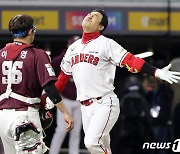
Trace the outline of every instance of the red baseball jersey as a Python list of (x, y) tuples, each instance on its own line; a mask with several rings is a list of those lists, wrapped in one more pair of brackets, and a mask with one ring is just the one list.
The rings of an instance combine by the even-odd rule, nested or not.
[[(7, 87), (8, 81), (8, 75), (9, 69), (8, 65), (9, 59), (14, 61), (13, 62), (11, 80), (11, 87), (13, 92), (21, 95), (24, 96), (32, 98), (36, 97), (40, 97), (44, 86), (45, 85), (50, 81), (52, 80), (56, 80), (56, 77), (53, 68), (51, 67), (50, 60), (48, 56), (45, 52), (45, 51), (34, 46), (32, 46), (22, 45), (25, 46), (14, 44), (7, 44), (6, 47), (0, 50), (0, 94), (6, 93), (5, 92)], [(3, 99), (0, 103), (0, 109), (7, 108), (20, 108), (18, 107), (28, 106), (29, 104), (17, 100), (13, 98), (9, 98), (7, 99)], [(18, 53), (12, 59), (11, 56), (13, 55), (18, 51)]]

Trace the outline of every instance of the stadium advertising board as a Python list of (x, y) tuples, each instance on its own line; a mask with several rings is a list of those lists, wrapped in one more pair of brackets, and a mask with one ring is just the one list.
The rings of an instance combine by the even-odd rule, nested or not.
[[(165, 34), (180, 35), (180, 13), (179, 9), (173, 9), (168, 13), (166, 8), (153, 8), (149, 7), (145, 9), (141, 7), (134, 8), (130, 7), (105, 7), (103, 8), (106, 12), (109, 20), (109, 24), (104, 34), (121, 35), (163, 35)], [(7, 6), (0, 6), (0, 34), (9, 34), (8, 29), (8, 23), (10, 19), (14, 16), (18, 14), (27, 14), (31, 15), (34, 19), (34, 23), (37, 28), (37, 35), (54, 35), (75, 34), (79, 35), (82, 33), (82, 29), (81, 24), (84, 17), (95, 8), (91, 7), (86, 7), (85, 9), (82, 7), (69, 7), (57, 6), (50, 7), (44, 6), (35, 6), (31, 7), (23, 6), (17, 6), (13, 7)]]
[(14, 16), (20, 14), (27, 14), (33, 17), (34, 21), (34, 25), (36, 26), (38, 30), (59, 30), (59, 24), (58, 20), (59, 16), (59, 12), (57, 11), (51, 10), (53, 11), (41, 10), (32, 11), (22, 10), (3, 10), (1, 14), (2, 20), (1, 18), (2, 24), (1, 26), (2, 30), (8, 30), (8, 24), (10, 19)]

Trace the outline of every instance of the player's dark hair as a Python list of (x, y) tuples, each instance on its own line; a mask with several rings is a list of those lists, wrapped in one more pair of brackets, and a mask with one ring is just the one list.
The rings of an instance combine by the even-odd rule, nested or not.
[(104, 26), (104, 29), (99, 32), (101, 33), (107, 28), (108, 24), (108, 18), (104, 10), (100, 9), (96, 9), (91, 12), (98, 12), (103, 16), (101, 21), (100, 24), (100, 25)]
[(17, 15), (10, 20), (9, 25), (9, 30), (13, 35), (13, 37), (26, 37), (28, 33), (28, 31), (34, 27), (33, 25), (34, 21), (32, 17), (28, 15), (24, 14), (20, 15)]

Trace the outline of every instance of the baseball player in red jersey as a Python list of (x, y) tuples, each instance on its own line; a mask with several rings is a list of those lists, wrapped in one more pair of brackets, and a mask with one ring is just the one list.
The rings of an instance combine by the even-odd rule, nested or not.
[(40, 120), (38, 111), (41, 106), (39, 96), (40, 98), (43, 88), (53, 103), (60, 109), (64, 116), (65, 121), (68, 123), (66, 130), (69, 131), (73, 128), (73, 121), (66, 108), (57, 90), (54, 85), (56, 79), (55, 74), (50, 64), (50, 60), (45, 51), (39, 48), (32, 44), (35, 36), (36, 29), (33, 23), (33, 17), (26, 15), (17, 15), (10, 20), (9, 25), (9, 30), (12, 34), (14, 39), (14, 43), (8, 43), (4, 48), (0, 50), (0, 95), (0, 136), (2, 140), (4, 148), (5, 154), (22, 154), (26, 153), (31, 154), (40, 154), (44, 153), (47, 149), (43, 141), (44, 136), (43, 131)]
[(169, 65), (163, 69), (158, 69), (150, 65), (142, 59), (136, 57), (125, 49), (115, 41), (102, 35), (102, 33), (106, 28), (108, 24), (108, 20), (107, 16), (104, 11), (100, 9), (96, 9), (88, 14), (84, 19), (82, 23), (83, 33), (82, 38), (73, 43), (68, 49), (62, 61), (61, 66), (61, 72), (56, 83), (56, 86), (61, 93), (66, 83), (72, 75), (77, 89), (77, 100), (81, 102), (82, 119), (83, 123), (83, 127), (85, 134), (84, 143), (87, 148), (91, 154), (99, 154), (103, 153), (107, 154), (111, 154), (110, 143), (110, 136), (109, 134), (111, 130), (118, 118), (120, 110), (119, 107), (119, 100), (114, 92), (114, 86), (113, 86), (115, 74), (116, 66), (125, 67), (132, 73), (142, 72), (156, 77), (166, 81), (170, 83), (177, 82), (178, 79), (180, 79), (180, 72), (175, 72), (169, 71), (170, 65)]

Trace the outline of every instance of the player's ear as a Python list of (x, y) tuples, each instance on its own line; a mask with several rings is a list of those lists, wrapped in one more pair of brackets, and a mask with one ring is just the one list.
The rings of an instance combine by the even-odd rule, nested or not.
[(29, 30), (27, 35), (30, 36), (33, 31), (31, 28), (30, 30)]
[(101, 31), (105, 28), (104, 27), (103, 25), (99, 25), (99, 31)]

